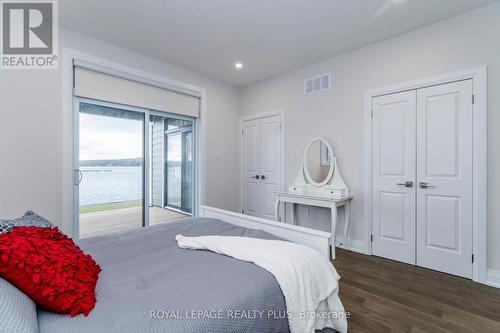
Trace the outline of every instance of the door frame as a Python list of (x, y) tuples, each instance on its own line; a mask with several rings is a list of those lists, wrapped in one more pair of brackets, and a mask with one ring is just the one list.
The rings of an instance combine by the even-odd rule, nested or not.
[(469, 79), (473, 79), (473, 94), (474, 98), (473, 113), (473, 233), (473, 275), (472, 280), (486, 285), (487, 277), (487, 101), (487, 65), (475, 68), (422, 79), (410, 82), (366, 90), (364, 94), (364, 167), (363, 173), (364, 177), (364, 190), (365, 254), (372, 255), (371, 237), (372, 233), (372, 98), (383, 95), (412, 90)]
[(280, 191), (285, 191), (285, 170), (286, 172), (285, 163), (285, 134), (286, 130), (284, 108), (278, 108), (280, 109), (270, 110), (270, 111), (243, 116), (239, 118), (239, 175), (238, 179), (239, 183), (238, 185), (239, 191), (239, 212), (243, 213), (244, 201), (243, 183), (244, 179), (244, 167), (243, 126), (244, 122), (254, 120), (275, 116), (279, 116), (281, 129), (280, 132), (280, 185), (279, 187)]
[[(74, 186), (74, 160), (75, 152), (74, 127), (75, 118), (74, 113), (75, 97), (73, 93), (74, 79), (74, 68), (75, 64), (85, 68), (127, 79), (178, 92), (200, 98), (200, 112), (199, 117), (195, 118), (193, 127), (195, 144), (194, 179), (193, 192), (194, 190), (193, 217), (199, 216), (200, 206), (206, 202), (206, 143), (207, 93), (206, 89), (177, 81), (123, 64), (69, 48), (63, 48), (61, 65), (62, 73), (62, 133), (63, 143), (62, 148), (63, 152), (62, 165), (62, 231), (76, 239), (79, 239), (78, 218)], [(169, 115), (167, 113), (150, 110), (149, 114)], [(150, 196), (146, 192), (145, 197)], [(145, 150), (145, 154), (150, 153)]]

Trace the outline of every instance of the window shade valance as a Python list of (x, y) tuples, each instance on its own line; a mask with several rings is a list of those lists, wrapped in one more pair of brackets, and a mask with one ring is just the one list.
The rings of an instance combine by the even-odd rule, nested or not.
[(194, 117), (199, 117), (200, 101), (198, 97), (188, 95), (162, 88), (91, 70), (80, 67), (75, 67), (75, 85), (74, 92), (75, 96), (88, 98), (134, 106), (154, 110), (167, 112)]

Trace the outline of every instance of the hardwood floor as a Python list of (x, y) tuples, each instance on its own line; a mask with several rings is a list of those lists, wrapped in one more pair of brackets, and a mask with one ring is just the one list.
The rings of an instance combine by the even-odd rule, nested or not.
[(364, 332), (376, 333), (381, 332), (443, 333), (448, 332), (500, 332), (500, 290), (457, 277), (442, 273), (373, 256), (367, 256), (337, 249), (337, 258), (333, 263), (340, 275), (340, 296), (346, 311), (350, 312), (349, 333)]

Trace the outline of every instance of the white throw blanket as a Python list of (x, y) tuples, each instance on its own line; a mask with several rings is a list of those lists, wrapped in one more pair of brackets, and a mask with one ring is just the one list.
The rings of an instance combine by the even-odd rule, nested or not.
[(273, 240), (266, 240), (246, 237), (226, 236), (213, 236), (187, 237), (177, 234), (176, 239), (180, 248), (206, 250), (225, 255), (244, 261), (253, 263), (273, 274), (281, 288), (285, 299), (287, 309), (290, 333), (310, 333), (328, 327), (343, 333), (347, 332), (347, 321), (343, 307), (338, 296), (338, 282), (340, 278), (333, 265), (320, 255), (317, 251), (305, 246), (285, 241)]

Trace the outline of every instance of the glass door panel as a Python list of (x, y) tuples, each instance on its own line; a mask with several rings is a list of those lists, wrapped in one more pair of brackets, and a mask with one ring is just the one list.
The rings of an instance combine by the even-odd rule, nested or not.
[(149, 148), (150, 154), (150, 164), (148, 168), (150, 183), (149, 224), (158, 224), (189, 216), (192, 212), (193, 178), (193, 148), (192, 129), (193, 121), (169, 116), (161, 116), (156, 113), (149, 118), (150, 126)]
[(192, 214), (193, 195), (193, 121), (185, 119), (167, 118), (165, 135), (167, 148), (166, 175), (166, 200), (165, 205), (186, 214)]
[(166, 206), (177, 209), (181, 209), (182, 179), (182, 132), (175, 132), (167, 135), (167, 157), (166, 180), (167, 186)]
[(181, 210), (188, 213), (192, 213), (192, 201), (193, 195), (192, 191), (193, 183), (193, 137), (192, 132), (193, 131), (190, 130), (182, 132), (182, 157), (181, 170), (182, 174), (181, 185)]
[(143, 201), (144, 197), (144, 113), (85, 103), (80, 103), (79, 122), (79, 168), (81, 180), (79, 187), (79, 232), (80, 238), (122, 231), (142, 227), (144, 223)]

